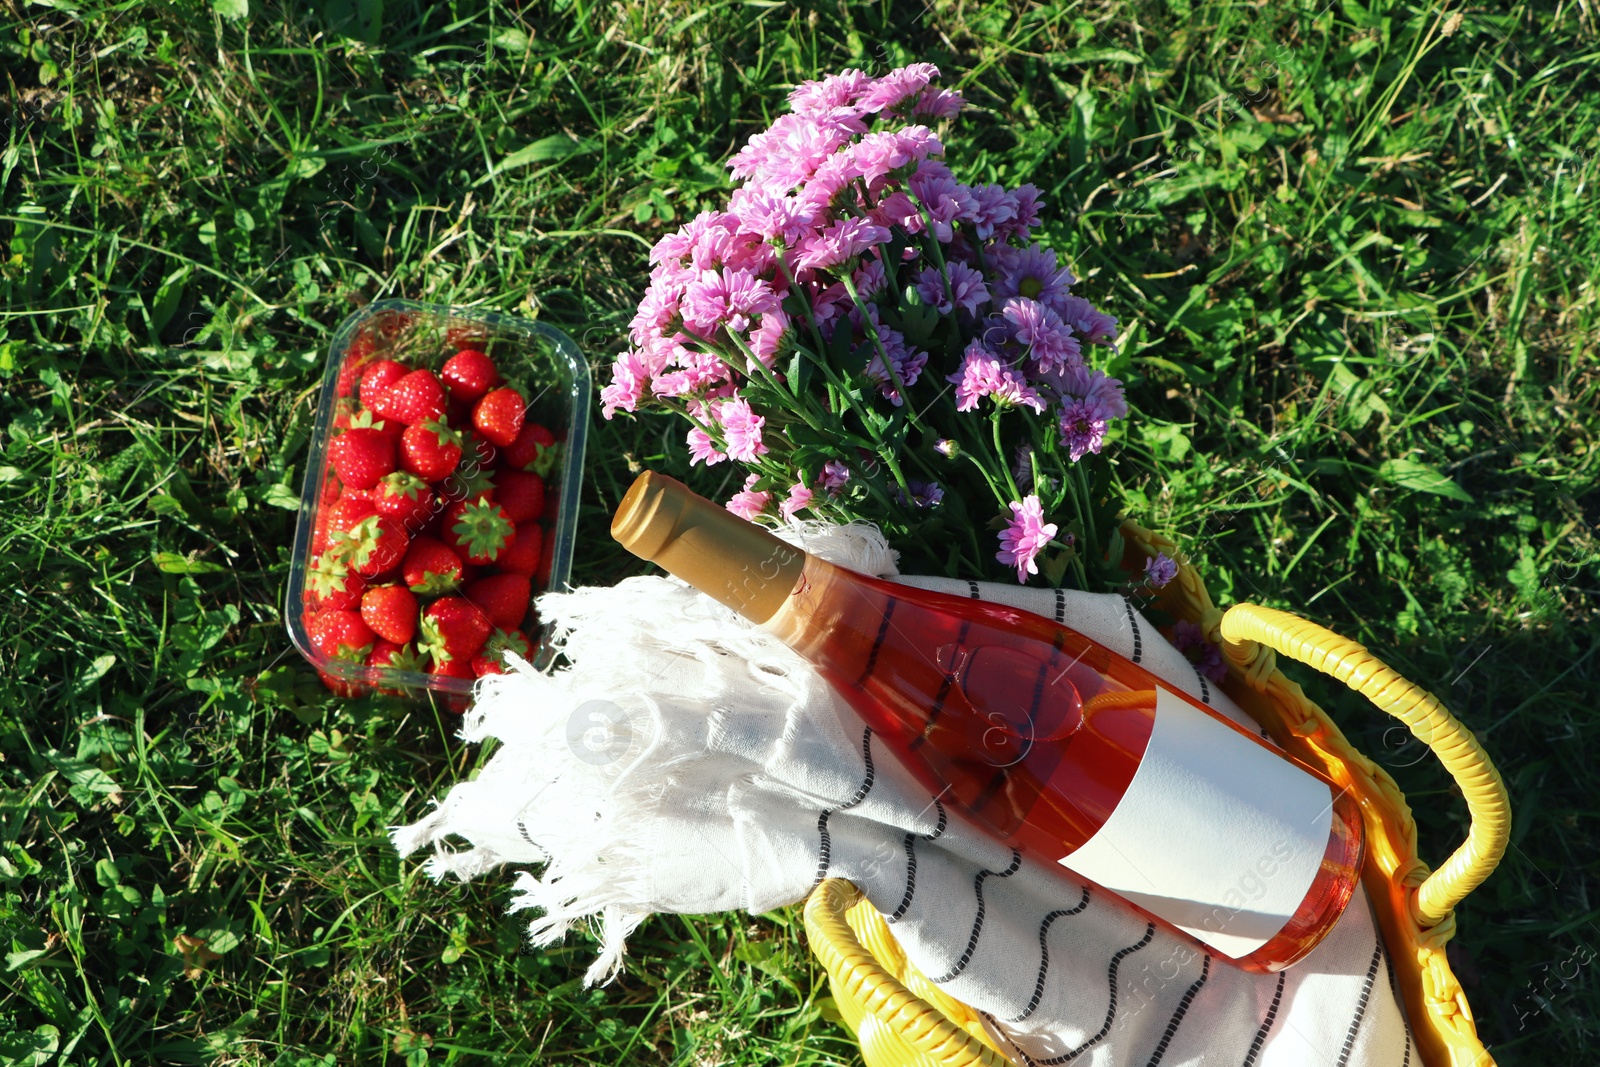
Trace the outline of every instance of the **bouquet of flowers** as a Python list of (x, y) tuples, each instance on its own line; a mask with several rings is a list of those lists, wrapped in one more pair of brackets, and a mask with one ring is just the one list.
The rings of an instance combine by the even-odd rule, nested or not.
[(953, 119), (964, 106), (960, 93), (936, 88), (937, 67), (918, 63), (875, 78), (855, 70), (803, 84), (790, 94), (791, 110), (749, 141), (728, 163), (737, 186), (724, 211), (706, 211), (653, 247), (651, 281), (603, 396), (605, 417), (651, 407), (684, 416), (692, 463), (742, 463), (748, 477), (726, 507), (747, 518), (790, 518), (802, 512), (875, 522), (914, 564), (972, 577), (1004, 564), (1023, 583), (1036, 574), (1059, 586), (1070, 574), (1079, 588), (1108, 588), (1122, 580), (1115, 511), (1104, 464), (1091, 474), (1084, 458), (1100, 452), (1109, 424), (1127, 414), (1121, 383), (1089, 364), (1097, 345), (1113, 352), (1118, 322), (1072, 291), (1076, 280), (1052, 250), (1029, 239), (1040, 220), (1040, 191), (1033, 186), (963, 185), (943, 159), (945, 147), (932, 126)]

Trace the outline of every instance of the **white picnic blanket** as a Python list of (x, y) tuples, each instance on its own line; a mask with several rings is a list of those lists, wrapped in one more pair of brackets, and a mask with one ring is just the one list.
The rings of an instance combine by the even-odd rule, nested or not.
[[(502, 744), (475, 779), (455, 786), (429, 815), (391, 833), (402, 855), (430, 847), (429, 873), (470, 879), (505, 865), (519, 865), (511, 908), (536, 910), (529, 934), (538, 946), (559, 941), (575, 922), (595, 922), (602, 944), (588, 981), (606, 980), (621, 966), (627, 935), (652, 913), (763, 912), (802, 900), (824, 876), (848, 877), (887, 918), (911, 961), (950, 994), (980, 1010), (1014, 1062), (1027, 1065), (1218, 1064), (1404, 1067), (1415, 1055), (1387, 957), (1363, 889), (1331, 935), (1301, 963), (1275, 976), (1245, 972), (1163, 929), (1057, 866), (1023, 858), (947, 809), (907, 774), (812, 668), (776, 640), (673, 578), (635, 576), (616, 585), (541, 596), (538, 609), (562, 637), (570, 667), (546, 677), (525, 666), (483, 683), (463, 723), (463, 738)], [(1243, 724), (1250, 721), (1119, 596), (905, 577), (907, 583), (973, 595), (1061, 619)], [(807, 523), (778, 532), (823, 558), (883, 577), (896, 576), (895, 555), (872, 528)], [(471, 849), (451, 851), (448, 836), (466, 838)]]

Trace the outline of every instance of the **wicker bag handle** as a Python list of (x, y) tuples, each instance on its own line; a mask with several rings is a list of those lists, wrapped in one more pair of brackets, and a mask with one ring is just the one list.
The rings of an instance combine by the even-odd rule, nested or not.
[(1446, 863), (1427, 878), (1412, 898), (1412, 912), (1422, 928), (1433, 927), (1449, 916), (1457, 904), (1493, 871), (1507, 847), (1510, 828), (1509, 799), (1501, 777), (1474, 735), (1449, 713), (1435, 696), (1399, 675), (1360, 644), (1292, 614), (1246, 603), (1231, 607), (1221, 618), (1220, 635), (1230, 643), (1256, 642), (1329, 675), (1357, 691), (1382, 710), (1398, 718), (1437, 755), (1457, 783), (1467, 803), (1471, 818), (1470, 833)]
[(811, 893), (804, 906), (804, 921), (812, 949), (834, 981), (837, 995), (857, 1003), (915, 1051), (941, 1067), (1011, 1067), (1010, 1061), (946, 1017), (936, 1006), (909, 990), (864, 946), (846, 920), (846, 913), (864, 898), (858, 889), (846, 879), (826, 879)]

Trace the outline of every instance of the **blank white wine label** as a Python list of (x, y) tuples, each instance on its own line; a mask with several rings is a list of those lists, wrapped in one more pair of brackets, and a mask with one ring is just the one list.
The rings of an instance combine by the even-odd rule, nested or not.
[(1105, 824), (1082, 846), (1059, 861), (1063, 866), (1118, 894), (1232, 959), (1248, 956), (1278, 933), (1304, 902), (1319, 868), (1332, 832), (1334, 795), (1328, 785), (1163, 687), (1158, 687), (1152, 735), (1128, 790)]

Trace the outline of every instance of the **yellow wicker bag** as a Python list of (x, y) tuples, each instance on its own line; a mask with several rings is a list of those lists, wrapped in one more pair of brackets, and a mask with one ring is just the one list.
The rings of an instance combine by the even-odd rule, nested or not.
[[(1445, 947), (1455, 931), (1453, 908), (1495, 868), (1506, 846), (1510, 825), (1509, 803), (1501, 778), (1473, 735), (1452, 717), (1435, 697), (1397, 675), (1358, 644), (1290, 614), (1243, 604), (1221, 613), (1192, 567), (1185, 563), (1158, 603), (1169, 615), (1200, 625), (1210, 639), (1221, 642), (1230, 673), (1223, 689), (1285, 748), (1360, 797), (1368, 843), (1363, 879), (1394, 962), (1413, 1034), (1426, 1067), (1492, 1067), (1493, 1061), (1481, 1043), (1464, 994), (1447, 961)], [(812, 949), (827, 970), (841, 1015), (857, 1034), (867, 1067), (1001, 1067), (1011, 1062), (991, 1043), (975, 1011), (945, 994), (908, 963), (884, 920), (847, 880), (828, 879), (814, 890), (803, 911)], [(1340, 679), (1402, 722), (1441, 759), (1458, 784), (1472, 816), (1469, 837), (1440, 869), (1433, 873), (1417, 856), (1415, 822), (1400, 790), (1388, 773), (1354, 750), (1337, 726), (1275, 667), (1279, 653)], [(1130, 570), (1159, 549), (1176, 558), (1176, 546), (1132, 523), (1123, 524)]]

